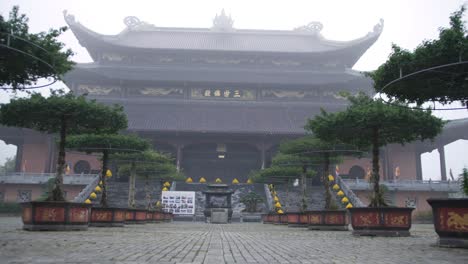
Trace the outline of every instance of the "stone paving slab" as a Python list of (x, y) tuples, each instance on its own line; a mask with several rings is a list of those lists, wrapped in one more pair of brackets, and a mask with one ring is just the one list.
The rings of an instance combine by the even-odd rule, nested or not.
[(388, 238), (354, 237), (350, 231), (311, 231), (304, 229), (254, 223), (231, 224), (223, 225), (183, 222), (138, 225), (110, 228), (91, 228), (87, 231), (55, 232), (30, 232), (21, 230), (20, 217), (2, 217), (0, 221), (0, 264), (21, 263), (64, 263), (68, 264), (89, 263), (115, 264), (154, 263), (166, 264), (199, 263), (215, 264), (226, 263), (388, 263), (468, 263), (468, 250), (432, 247), (437, 237), (432, 225), (414, 225), (411, 231), (413, 236), (405, 238)]

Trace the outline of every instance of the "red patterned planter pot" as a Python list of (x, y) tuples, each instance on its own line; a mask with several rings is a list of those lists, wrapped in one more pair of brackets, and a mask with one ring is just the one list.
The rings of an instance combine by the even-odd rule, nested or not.
[(307, 221), (303, 222), (300, 221), (303, 220), (305, 215), (304, 213), (294, 212), (289, 212), (285, 215), (287, 215), (288, 227), (307, 227)]
[(27, 202), (21, 204), (22, 210), (23, 229), (31, 231), (40, 231), (42, 230), (55, 231), (84, 230), (88, 229), (90, 211), (91, 205), (79, 203), (65, 202)]
[(265, 224), (270, 223), (268, 221), (269, 219), (268, 218), (269, 214), (263, 214), (261, 215), (262, 223)]
[(135, 212), (135, 223), (138, 224), (145, 224), (147, 221), (147, 210), (143, 209), (133, 209)]
[(437, 244), (443, 247), (453, 247), (468, 248), (468, 199), (464, 198), (465, 199), (428, 199), (427, 201), (432, 207), (435, 230), (439, 237)]
[(414, 208), (385, 207), (371, 208), (360, 207), (358, 208), (352, 208), (348, 209), (351, 214), (351, 223), (354, 230), (352, 235), (383, 236), (389, 237), (406, 236), (410, 236), (409, 230), (411, 227), (411, 213)]
[(280, 224), (280, 216), (279, 214), (275, 214), (275, 213), (271, 215), (271, 220), (273, 221), (270, 221), (274, 224)]
[(91, 209), (90, 226), (101, 227), (123, 227), (125, 223), (126, 217), (126, 210), (128, 209), (122, 208), (105, 208), (95, 207)]
[(154, 211), (153, 214), (153, 222), (158, 223), (163, 221), (164, 220), (164, 216), (162, 212), (158, 211)]
[(348, 219), (347, 212), (343, 210), (322, 210), (318, 211), (308, 211), (305, 213), (307, 217), (308, 225), (308, 230), (325, 230), (348, 231)]
[(149, 209), (146, 213), (146, 223), (154, 223), (153, 216), (153, 211), (149, 211)]
[(137, 223), (135, 221), (135, 211), (132, 209), (128, 209), (126, 210), (125, 219), (125, 224), (133, 224)]
[(287, 214), (280, 214), (279, 216), (280, 220), (279, 218), (279, 224), (286, 225), (288, 224), (288, 218)]

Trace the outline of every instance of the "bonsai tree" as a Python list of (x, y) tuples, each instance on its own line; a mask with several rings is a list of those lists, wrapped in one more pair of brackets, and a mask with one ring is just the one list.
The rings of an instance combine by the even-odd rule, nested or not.
[[(346, 146), (329, 143), (310, 135), (300, 138), (284, 142), (280, 146), (280, 152), (286, 154), (304, 158), (317, 165), (322, 164), (322, 175), (321, 179), (325, 192), (325, 209), (331, 209), (332, 204), (331, 201), (331, 194), (329, 184), (328, 175), (330, 175), (330, 163), (335, 163), (340, 160), (341, 155), (346, 154), (355, 154), (355, 153), (346, 151)], [(352, 148), (349, 146), (348, 150)]]
[(106, 174), (109, 167), (109, 155), (112, 153), (129, 153), (137, 152), (149, 149), (150, 145), (148, 141), (133, 135), (109, 134), (84, 134), (80, 135), (71, 136), (66, 146), (71, 149), (74, 149), (88, 153), (102, 153), (102, 167), (100, 179), (103, 182), (102, 187), (102, 194), (100, 204), (103, 207), (108, 207), (106, 181)]
[[(461, 101), (466, 107), (468, 100), (468, 89), (466, 80), (468, 76), (468, 64), (462, 63), (468, 59), (468, 37), (464, 22), (462, 18), (465, 12), (465, 8), (463, 5), (460, 10), (453, 13), (450, 17), (450, 28), (441, 28), (439, 32), (439, 38), (434, 40), (424, 40), (413, 52), (405, 50), (394, 44), (392, 47), (392, 52), (386, 62), (370, 75), (374, 81), (374, 86), (377, 92), (382, 92), (401, 101), (416, 103), (419, 105), (426, 102), (435, 101), (445, 104), (455, 101)], [(418, 72), (422, 70), (448, 64), (452, 64), (450, 67), (437, 70), (427, 71), (416, 74), (412, 76), (410, 74)], [(395, 80), (406, 75), (410, 75), (403, 80), (394, 83), (385, 87), (386, 85)]]
[(145, 150), (147, 151), (136, 153), (122, 153), (111, 156), (119, 165), (118, 173), (123, 174), (130, 175), (129, 202), (129, 207), (135, 207), (135, 177), (138, 176), (144, 179), (145, 183), (146, 203), (148, 210), (151, 205), (151, 197), (149, 189), (149, 181), (152, 179), (159, 179), (162, 181), (170, 180), (171, 181), (184, 179), (184, 176), (178, 172), (173, 160), (169, 157), (153, 150)]
[(14, 6), (9, 15), (8, 19), (0, 15), (0, 45), (2, 45), (0, 56), (0, 87), (4, 88), (9, 87), (15, 90), (22, 90), (28, 85), (36, 83), (39, 79), (51, 77), (55, 79), (60, 79), (60, 76), (70, 70), (74, 64), (70, 59), (73, 53), (70, 49), (64, 50), (64, 44), (56, 40), (60, 35), (67, 30), (67, 27), (62, 27), (58, 29), (51, 29), (47, 32), (42, 32), (35, 34), (29, 33), (28, 18), (23, 14), (19, 14), (19, 6)]
[(407, 142), (418, 140), (432, 139), (441, 132), (444, 122), (440, 119), (431, 115), (430, 110), (409, 109), (408, 107), (389, 104), (385, 104), (382, 100), (375, 100), (363, 94), (360, 94), (354, 97), (349, 96), (350, 104), (346, 111), (334, 113), (328, 113), (324, 111), (313, 119), (308, 121), (306, 128), (312, 131), (316, 137), (326, 141), (332, 141), (337, 139), (344, 143), (354, 145), (361, 149), (371, 148), (372, 152), (372, 170), (371, 181), (373, 185), (373, 192), (370, 205), (372, 207), (378, 207), (386, 205), (383, 195), (380, 189), (379, 182), (380, 178), (379, 171), (379, 148), (388, 144), (395, 143), (403, 144)]
[(462, 193), (463, 191), (464, 195), (468, 196), (468, 169), (466, 168), (464, 168), (462, 174), (460, 174), (460, 178)]
[(48, 201), (64, 201), (62, 186), (65, 167), (65, 146), (67, 143), (67, 137), (69, 134), (92, 133), (114, 133), (127, 127), (127, 120), (122, 107), (116, 105), (112, 106), (108, 106), (98, 103), (93, 100), (88, 100), (83, 96), (77, 96), (72, 93), (66, 93), (62, 91), (52, 91), (52, 94), (46, 98), (40, 94), (34, 93), (28, 98), (20, 98), (12, 99), (10, 103), (1, 105), (0, 110), (0, 124), (8, 126), (13, 126), (34, 129), (42, 132), (59, 134), (59, 148), (56, 179), (53, 189), (49, 194)]
[(315, 176), (315, 172), (310, 169), (311, 162), (309, 158), (284, 154), (280, 152), (274, 156), (272, 162), (272, 166), (263, 170), (253, 172), (250, 177), (255, 182), (282, 184), (287, 184), (287, 197), (289, 190), (289, 185), (291, 181), (300, 178), (301, 180), (300, 187), (301, 185), (301, 211), (305, 211), (307, 209), (306, 194), (306, 179)]
[(251, 213), (257, 212), (257, 207), (258, 203), (262, 203), (264, 201), (262, 197), (256, 193), (254, 192), (249, 192), (249, 193), (241, 198), (240, 201), (242, 203), (246, 206), (245, 211)]

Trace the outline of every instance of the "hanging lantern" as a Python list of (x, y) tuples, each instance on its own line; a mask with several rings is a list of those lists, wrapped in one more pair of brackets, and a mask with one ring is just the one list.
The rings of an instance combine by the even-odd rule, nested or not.
[(336, 191), (340, 190), (340, 189), (339, 185), (335, 184), (334, 184), (332, 188), (334, 188), (332, 189)]
[(112, 173), (111, 170), (108, 169), (106, 172), (105, 176), (109, 178), (112, 177)]
[(334, 177), (331, 175), (329, 175), (328, 178), (329, 181), (334, 181)]
[(203, 177), (201, 177), (199, 181), (201, 183), (206, 183), (206, 179)]
[(103, 182), (101, 181), (99, 181), (99, 185), (102, 186), (103, 184)]
[(90, 199), (86, 199), (84, 203), (87, 204), (91, 204), (92, 203)]
[(239, 180), (238, 182), (237, 178), (234, 178), (232, 182), (232, 184), (239, 184)]
[(350, 203), (349, 202), (346, 206), (346, 209), (353, 208), (353, 205)]
[(220, 178), (216, 178), (215, 183), (219, 183), (217, 184), (222, 183), (222, 180)]
[(276, 208), (281, 208), (282, 204), (281, 206), (280, 202), (276, 202), (275, 205)]
[(185, 182), (188, 183), (192, 183), (193, 181), (191, 177), (190, 177), (188, 178), (187, 178)]
[(344, 192), (341, 190), (337, 192), (337, 196), (342, 197), (344, 196)]
[(275, 195), (273, 200), (276, 202), (279, 202), (279, 198), (276, 196)]
[(349, 202), (349, 199), (347, 197), (343, 197), (341, 201), (343, 204), (344, 202), (344, 204)]
[(250, 178), (247, 180), (247, 184), (253, 184), (253, 182)]
[(91, 198), (89, 199), (96, 199), (97, 197), (96, 193), (92, 192), (89, 197)]
[(284, 214), (283, 210), (280, 209), (276, 212), (279, 214)]
[(102, 190), (100, 186), (96, 186), (94, 190), (95, 190), (95, 192), (99, 193), (99, 192), (103, 191)]
[(169, 189), (167, 187), (163, 187), (162, 191), (168, 191)]
[(172, 185), (167, 181), (166, 181), (163, 186), (165, 187), (169, 187)]

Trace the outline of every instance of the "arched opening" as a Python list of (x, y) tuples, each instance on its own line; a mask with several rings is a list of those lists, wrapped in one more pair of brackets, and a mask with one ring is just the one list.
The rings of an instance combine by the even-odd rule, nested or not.
[(241, 182), (246, 182), (250, 171), (255, 169), (259, 169), (261, 164), (259, 151), (254, 147), (250, 145), (241, 143), (234, 143), (222, 144), (209, 143), (205, 144), (195, 144), (187, 146), (183, 149), (182, 169), (187, 177), (191, 177), (196, 181), (203, 176), (209, 182), (214, 182), (215, 178), (220, 178), (225, 183), (230, 183), (235, 177)]
[(5, 141), (0, 140), (0, 175), (7, 175), (14, 172), (19, 172), (17, 171), (22, 169), (17, 167), (20, 166), (20, 162), (18, 161), (16, 156), (17, 154), (17, 146), (10, 144), (5, 143)]
[(349, 178), (354, 179), (364, 179), (365, 175), (365, 171), (361, 166), (355, 165), (351, 167), (349, 171)]

